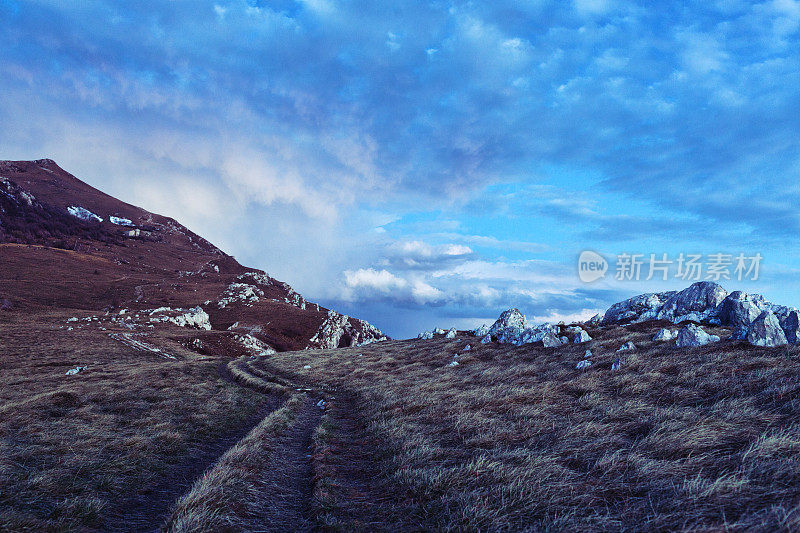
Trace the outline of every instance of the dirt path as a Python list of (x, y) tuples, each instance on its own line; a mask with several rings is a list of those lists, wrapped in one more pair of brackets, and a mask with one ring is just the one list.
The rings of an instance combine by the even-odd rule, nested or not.
[[(112, 532), (150, 532), (159, 531), (171, 512), (174, 505), (179, 498), (191, 489), (192, 484), (228, 450), (248, 434), (256, 425), (285, 401), (284, 397), (267, 397), (263, 406), (236, 429), (211, 442), (203, 442), (201, 447), (185, 461), (171, 466), (159, 476), (159, 481), (149, 489), (116, 501), (114, 507), (108, 510), (101, 530)], [(224, 363), (219, 366), (221, 377), (230, 383), (234, 383)]]
[(312, 440), (322, 415), (322, 410), (318, 407), (316, 398), (308, 397), (288, 431), (278, 440), (274, 449), (281, 451), (273, 455), (263, 473), (262, 481), (266, 489), (263, 495), (263, 502), (260, 506), (264, 513), (251, 523), (252, 531), (281, 532), (289, 531), (298, 532), (318, 530), (311, 512), (311, 499), (313, 491)]

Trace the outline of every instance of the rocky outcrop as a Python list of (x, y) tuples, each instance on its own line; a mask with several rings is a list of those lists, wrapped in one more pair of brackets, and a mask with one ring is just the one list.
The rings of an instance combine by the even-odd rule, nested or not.
[(635, 322), (654, 319), (666, 301), (676, 294), (675, 292), (664, 292), (662, 293), (652, 293), (639, 295), (615, 304), (608, 309), (605, 314), (602, 321), (603, 324), (609, 324), (627, 322)]
[(746, 339), (749, 343), (758, 346), (773, 347), (787, 344), (787, 339), (778, 319), (772, 311), (767, 310), (761, 313), (750, 325), (747, 332)]
[(701, 322), (715, 315), (717, 308), (728, 294), (726, 290), (716, 283), (706, 281), (695, 283), (670, 297), (661, 307), (658, 312), (656, 318), (678, 323), (689, 320), (697, 322)]
[(681, 329), (678, 333), (676, 341), (676, 346), (681, 347), (695, 347), (700, 346), (714, 342), (717, 342), (721, 339), (715, 335), (711, 335), (706, 332), (699, 326), (692, 324), (688, 324)]
[(311, 337), (309, 347), (314, 347), (326, 349), (332, 349), (342, 347), (358, 346), (380, 341), (387, 340), (386, 336), (376, 327), (363, 320), (350, 318), (331, 309), (317, 332)]
[(763, 298), (759, 295), (750, 295), (741, 291), (734, 291), (727, 296), (720, 304), (717, 309), (717, 316), (721, 325), (731, 327), (735, 329), (742, 328), (746, 328), (759, 316), (764, 309), (765, 304)]

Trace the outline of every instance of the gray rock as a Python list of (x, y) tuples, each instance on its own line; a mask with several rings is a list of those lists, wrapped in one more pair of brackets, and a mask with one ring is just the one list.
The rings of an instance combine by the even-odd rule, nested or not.
[(487, 334), (480, 340), (481, 344), (488, 344), (492, 342), (492, 339), (491, 335)]
[(547, 332), (541, 339), (544, 347), (557, 347), (562, 345), (563, 343), (559, 337), (555, 333), (551, 332)]
[(592, 327), (596, 327), (601, 325), (603, 320), (603, 314), (599, 313), (598, 313), (591, 318), (585, 322), (586, 325)]
[(661, 328), (653, 337), (653, 341), (669, 341), (675, 339), (677, 336), (677, 330), (670, 330), (665, 328)]
[(758, 298), (753, 298), (745, 292), (739, 291), (734, 291), (727, 296), (718, 306), (716, 314), (721, 324), (735, 329), (740, 328), (747, 328), (761, 313), (764, 309), (762, 307), (763, 298), (758, 295), (752, 295)]
[(478, 337), (483, 337), (489, 333), (490, 326), (486, 324), (484, 324), (475, 330), (474, 330), (473, 334)]
[(695, 283), (670, 297), (661, 307), (658, 311), (657, 318), (679, 323), (686, 320), (701, 321), (709, 318), (715, 314), (717, 308), (728, 295), (727, 291), (718, 284), (707, 281)]
[(587, 342), (592, 340), (592, 339), (586, 331), (580, 328), (580, 332), (575, 334), (573, 338), (573, 343), (577, 344)]
[(471, 350), (471, 346), (472, 345), (468, 344), (463, 348), (463, 351), (469, 351)]
[(635, 345), (632, 341), (629, 341), (625, 343), (617, 350), (617, 353), (622, 352), (627, 352), (634, 351), (637, 349)]
[(494, 336), (499, 336), (504, 331), (509, 329), (522, 330), (527, 327), (527, 322), (525, 316), (516, 308), (505, 310), (489, 329), (488, 333)]
[(797, 308), (775, 305), (767, 302), (765, 307), (771, 311), (776, 315), (789, 343), (796, 344), (800, 341), (800, 313)]
[(426, 331), (421, 333), (420, 333), (417, 338), (420, 339), (424, 340), (428, 340), (433, 339), (434, 335), (432, 331)]
[(787, 339), (778, 319), (772, 311), (764, 311), (753, 321), (748, 330), (746, 338), (749, 343), (756, 346), (772, 347), (784, 345), (788, 343)]
[(612, 363), (611, 369), (612, 371), (616, 371), (620, 369), (623, 365), (623, 363), (621, 359), (617, 358)]
[(676, 341), (676, 346), (681, 347), (692, 347), (701, 346), (710, 343), (717, 342), (721, 339), (718, 336), (709, 334), (700, 327), (693, 324), (688, 324), (682, 328), (678, 333)]
[(592, 356), (592, 354), (591, 350), (586, 350), (584, 356), (584, 358), (588, 358)]
[(607, 324), (636, 321), (641, 321), (655, 318), (659, 310), (666, 301), (676, 294), (673, 290), (669, 292), (642, 294), (615, 304), (610, 307), (606, 312), (601, 323)]
[(576, 368), (577, 369), (585, 369), (591, 366), (591, 361), (587, 360), (582, 360), (577, 363)]

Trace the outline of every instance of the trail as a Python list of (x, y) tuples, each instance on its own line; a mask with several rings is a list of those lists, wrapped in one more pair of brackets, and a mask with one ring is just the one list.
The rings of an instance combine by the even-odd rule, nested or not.
[(253, 531), (282, 532), (286, 531), (299, 532), (318, 530), (311, 509), (311, 500), (313, 491), (312, 442), (313, 436), (322, 416), (322, 410), (318, 407), (316, 398), (308, 397), (290, 428), (277, 442), (275, 448), (281, 453), (274, 453), (263, 473), (262, 481), (266, 487), (261, 506), (263, 514), (251, 523)]
[[(248, 434), (265, 417), (280, 407), (285, 399), (277, 396), (266, 396), (266, 403), (239, 427), (215, 440), (204, 442), (188, 460), (171, 466), (160, 474), (158, 483), (148, 490), (133, 494), (116, 501), (114, 506), (107, 511), (101, 530), (113, 532), (151, 532), (160, 531), (163, 524), (169, 516), (175, 503), (180, 497), (191, 489), (192, 484), (228, 450)], [(219, 367), (221, 378), (231, 383), (235, 383), (223, 362)]]

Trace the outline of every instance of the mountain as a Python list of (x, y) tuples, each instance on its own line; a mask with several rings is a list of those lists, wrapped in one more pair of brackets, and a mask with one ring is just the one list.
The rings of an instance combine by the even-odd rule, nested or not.
[(246, 267), (176, 221), (123, 202), (92, 187), (67, 172), (50, 159), (31, 161), (0, 161), (0, 305), (5, 310), (41, 312), (54, 308), (122, 315), (127, 329), (142, 330), (164, 323), (232, 332), (263, 351), (354, 346), (387, 338), (370, 323), (344, 315), (309, 302), (289, 286), (259, 270)]

